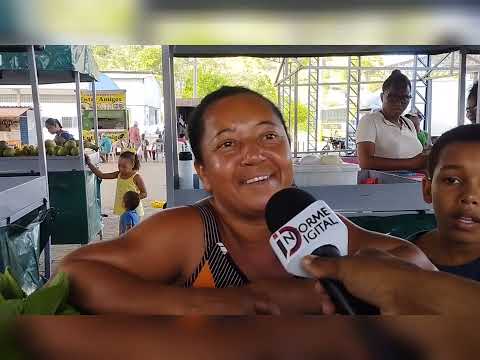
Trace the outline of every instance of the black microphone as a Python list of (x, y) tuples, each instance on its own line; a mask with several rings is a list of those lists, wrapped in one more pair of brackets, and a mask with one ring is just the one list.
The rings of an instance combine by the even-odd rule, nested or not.
[[(286, 270), (291, 274), (302, 277), (312, 277), (306, 273), (301, 265), (303, 257), (311, 254), (324, 257), (338, 257), (348, 254), (348, 229), (344, 223), (326, 203), (321, 200), (317, 200), (310, 194), (297, 188), (286, 188), (274, 194), (267, 203), (265, 213), (267, 224), (271, 232), (270, 243), (276, 255)], [(334, 304), (338, 313), (349, 315), (374, 315), (380, 313), (379, 309), (366, 303), (350, 294), (341, 282), (331, 279), (322, 279), (321, 282)]]

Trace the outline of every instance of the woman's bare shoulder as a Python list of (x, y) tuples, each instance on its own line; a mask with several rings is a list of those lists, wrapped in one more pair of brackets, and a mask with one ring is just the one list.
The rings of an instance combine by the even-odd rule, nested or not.
[(170, 258), (178, 259), (181, 264), (181, 278), (186, 279), (195, 269), (198, 265), (202, 257), (205, 250), (204, 231), (204, 226), (202, 218), (198, 209), (192, 206), (184, 206), (164, 210), (145, 220), (143, 225), (145, 230), (149, 233), (155, 233), (160, 235), (155, 239), (151, 238), (152, 240), (148, 246), (153, 252), (164, 252), (168, 253)]
[(194, 206), (181, 206), (179, 207), (170, 208), (162, 210), (146, 219), (143, 223), (148, 227), (157, 228), (161, 228), (165, 231), (170, 231), (177, 232), (199, 227), (203, 227), (203, 225), (200, 213)]

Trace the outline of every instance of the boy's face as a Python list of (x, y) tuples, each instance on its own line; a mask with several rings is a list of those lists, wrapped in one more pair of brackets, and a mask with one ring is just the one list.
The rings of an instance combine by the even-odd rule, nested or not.
[(480, 163), (479, 159), (480, 149), (480, 142), (475, 143), (453, 143), (445, 147), (442, 151), (432, 179), (423, 181), (423, 192), (425, 201), (433, 205), (440, 233), (450, 239), (462, 242), (480, 242)]

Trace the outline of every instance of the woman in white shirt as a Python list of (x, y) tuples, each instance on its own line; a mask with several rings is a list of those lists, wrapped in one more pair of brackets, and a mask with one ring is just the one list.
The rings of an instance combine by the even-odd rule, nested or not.
[(411, 170), (422, 169), (426, 167), (427, 156), (422, 153), (423, 147), (417, 137), (417, 133), (413, 122), (402, 115), (410, 101), (411, 84), (409, 79), (398, 70), (394, 70), (383, 84), (381, 97), (382, 103), (382, 110), (374, 111), (364, 116), (360, 121), (356, 132), (357, 142), (357, 150), (360, 167), (364, 169), (385, 170)]

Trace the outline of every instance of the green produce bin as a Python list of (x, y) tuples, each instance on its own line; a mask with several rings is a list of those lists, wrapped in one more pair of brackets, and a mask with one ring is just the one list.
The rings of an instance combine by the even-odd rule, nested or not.
[(100, 185), (97, 178), (91, 171), (63, 171), (59, 172), (49, 172), (48, 177), (50, 197), (50, 204), (56, 211), (56, 220), (54, 229), (52, 231), (52, 244), (87, 244), (95, 239), (102, 230)]

